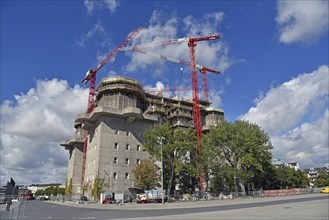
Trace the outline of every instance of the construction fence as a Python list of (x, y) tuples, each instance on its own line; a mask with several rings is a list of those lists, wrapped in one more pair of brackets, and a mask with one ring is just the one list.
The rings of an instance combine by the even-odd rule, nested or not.
[(281, 196), (285, 196), (300, 195), (307, 194), (320, 193), (321, 188), (290, 188), (292, 189), (288, 189), (266, 190), (251, 191), (239, 192), (233, 192), (224, 194), (222, 193), (219, 194), (207, 192), (201, 192), (195, 193), (191, 195), (187, 194), (185, 194), (172, 200), (188, 201), (205, 200), (221, 200), (239, 198), (246, 198), (244, 197), (253, 198), (272, 197)]
[(240, 192), (235, 192), (233, 193), (233, 197), (242, 197), (246, 196), (253, 197), (271, 197), (282, 196), (299, 195), (316, 193), (320, 193), (320, 190), (323, 188), (293, 188), (289, 189), (267, 190), (252, 191)]

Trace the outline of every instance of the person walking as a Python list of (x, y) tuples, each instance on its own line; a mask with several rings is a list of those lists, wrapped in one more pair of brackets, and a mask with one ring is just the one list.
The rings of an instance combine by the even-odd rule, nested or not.
[(6, 211), (10, 211), (10, 207), (12, 204), (12, 200), (10, 199), (8, 199), (6, 205)]

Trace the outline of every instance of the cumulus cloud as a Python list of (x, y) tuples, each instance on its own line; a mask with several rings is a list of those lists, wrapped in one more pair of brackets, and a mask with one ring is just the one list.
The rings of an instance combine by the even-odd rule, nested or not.
[(265, 94), (263, 94), (255, 100), (256, 106), (249, 109), (250, 110), (239, 118), (254, 122), (258, 124), (268, 133), (272, 140), (274, 146), (273, 153), (275, 157), (294, 159), (299, 159), (304, 166), (322, 166), (328, 164), (328, 148), (329, 144), (328, 139), (328, 134), (329, 130), (328, 125), (328, 89), (329, 66), (320, 66), (319, 68), (310, 73), (304, 73), (274, 88), (272, 88)]
[(63, 148), (59, 146), (59, 142), (63, 140), (70, 139), (74, 133), (73, 122), (77, 114), (82, 112), (86, 107), (88, 90), (77, 86), (70, 88), (67, 81), (55, 79), (50, 80), (37, 80), (35, 88), (31, 88), (27, 93), (23, 93), (15, 96), (15, 101), (5, 100), (1, 105), (1, 146), (0, 150), (1, 160), (0, 169), (1, 167), (0, 181), (2, 185), (12, 177), (14, 178), (17, 183), (35, 183), (56, 182), (65, 183), (68, 153)]
[(327, 109), (322, 116), (318, 120), (308, 123), (303, 123), (299, 126), (295, 128), (290, 130), (282, 136), (276, 136), (272, 137), (272, 141), (274, 146), (273, 153), (274, 156), (290, 161), (298, 160), (301, 165), (306, 168), (311, 167), (316, 167), (329, 165), (329, 149), (328, 151), (329, 144), (328, 140), (329, 124), (329, 112)]
[(85, 48), (86, 47), (91, 43), (89, 42), (94, 42), (96, 46), (105, 47), (109, 47), (111, 44), (110, 36), (107, 32), (105, 28), (103, 27), (99, 21), (91, 28), (91, 30), (86, 33), (81, 34), (80, 38), (78, 39), (76, 39), (76, 44), (81, 47)]
[(108, 9), (111, 13), (114, 13), (118, 7), (119, 5), (119, 1), (115, 0), (96, 0), (98, 1), (92, 0), (85, 0), (84, 3), (85, 7), (87, 8), (87, 12), (88, 14), (92, 14), (94, 11), (103, 9), (104, 8)]
[[(190, 15), (184, 18), (181, 18), (174, 15), (169, 15), (157, 10), (153, 12), (149, 21), (149, 25), (142, 30), (133, 40), (133, 44), (145, 43), (194, 36), (200, 36), (211, 35), (219, 33), (219, 26), (223, 20), (224, 14), (223, 12), (215, 12), (207, 14), (200, 18), (195, 18)], [(196, 48), (196, 61), (198, 64), (206, 66), (210, 68), (219, 70), (223, 72), (233, 64), (229, 56), (229, 47), (225, 44), (223, 40), (219, 39), (219, 40), (199, 42)], [(132, 58), (126, 67), (127, 72), (145, 72), (145, 70), (149, 70), (155, 76), (163, 75), (169, 70), (165, 67), (168, 65), (168, 61), (164, 61), (158, 58), (133, 52), (127, 54)], [(183, 60), (190, 61), (190, 52), (186, 42), (181, 44), (167, 45), (162, 47), (150, 48), (144, 49), (158, 54)]]
[(328, 1), (315, 0), (311, 1), (289, 1), (281, 0), (277, 2), (277, 12), (276, 21), (278, 25), (279, 33), (279, 41), (287, 44), (296, 42), (309, 43), (316, 41), (320, 36), (328, 31), (329, 18), (328, 13)]

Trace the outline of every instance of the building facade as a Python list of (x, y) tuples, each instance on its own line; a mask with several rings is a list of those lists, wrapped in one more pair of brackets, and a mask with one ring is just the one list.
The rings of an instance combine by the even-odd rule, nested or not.
[(310, 187), (314, 187), (316, 179), (319, 175), (322, 172), (328, 174), (329, 174), (329, 166), (325, 167), (312, 168), (304, 169), (304, 171), (306, 174), (309, 180), (309, 183)]
[[(168, 122), (174, 129), (179, 127), (186, 128), (194, 128), (193, 109), (193, 103), (189, 100), (165, 97), (160, 94), (156, 95), (145, 92), (140, 83), (133, 79), (118, 76), (103, 79), (97, 89), (97, 92), (94, 110), (90, 113), (79, 114), (76, 118), (74, 126), (76, 130), (75, 135), (71, 140), (61, 142), (61, 146), (65, 147), (69, 152), (69, 156), (67, 174), (67, 184), (72, 184), (72, 194), (81, 194), (81, 182), (82, 172), (84, 172), (84, 183), (88, 183), (92, 184), (96, 178), (104, 178), (105, 182), (105, 191), (110, 192), (124, 192), (128, 191), (128, 187), (134, 187), (134, 177), (131, 171), (141, 160), (149, 158), (148, 154), (143, 148), (143, 140), (142, 133), (146, 130), (152, 129), (156, 126), (164, 122)], [(201, 119), (203, 127), (203, 131), (207, 131), (211, 126), (217, 125), (224, 120), (224, 113), (222, 109), (218, 109), (210, 106), (210, 102), (200, 101), (201, 107)], [(84, 136), (87, 136), (87, 145), (85, 169), (82, 168), (84, 141)]]

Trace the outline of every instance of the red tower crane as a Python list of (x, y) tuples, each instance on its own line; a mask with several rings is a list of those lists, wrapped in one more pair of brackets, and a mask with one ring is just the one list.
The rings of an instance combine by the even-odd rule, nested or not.
[[(136, 28), (131, 34), (129, 34), (127, 38), (103, 60), (93, 69), (88, 70), (85, 77), (82, 81), (82, 83), (86, 84), (89, 80), (90, 83), (88, 100), (87, 113), (91, 113), (93, 111), (94, 107), (95, 97), (94, 99), (95, 94), (96, 76), (97, 72), (112, 58), (123, 48), (127, 45), (129, 41), (135, 37), (142, 29), (141, 27)], [(88, 138), (88, 131), (84, 129), (84, 145), (83, 152), (82, 169), (81, 182), (81, 186), (83, 186), (84, 182), (85, 167), (86, 159), (87, 144)]]
[[(193, 107), (194, 119), (194, 123), (196, 130), (198, 142), (202, 139), (202, 127), (200, 113), (200, 104), (198, 88), (198, 82), (196, 68), (196, 57), (195, 50), (196, 42), (203, 41), (213, 40), (221, 38), (220, 37), (219, 33), (214, 35), (198, 37), (189, 37), (177, 39), (173, 39), (164, 41), (159, 41), (147, 43), (136, 45), (129, 47), (123, 48), (122, 51), (133, 50), (133, 48), (146, 48), (156, 46), (160, 46), (174, 44), (178, 44), (188, 42), (188, 46), (190, 49), (190, 63), (189, 63), (191, 71), (192, 89), (192, 97)], [(200, 189), (203, 190), (204, 177), (203, 173), (200, 173)], [(196, 152), (198, 155), (201, 151), (199, 144), (197, 144), (196, 148)], [(207, 89), (207, 83), (206, 85), (206, 91)]]
[[(135, 47), (130, 47), (132, 50), (133, 51), (148, 55), (158, 58), (173, 62), (190, 66), (190, 62), (184, 60), (158, 54), (149, 51), (145, 51), (138, 48), (140, 47), (133, 46)], [(222, 72), (215, 70), (214, 70), (198, 64), (195, 64), (196, 68), (202, 73), (203, 85), (204, 93), (204, 97), (205, 101), (209, 102), (208, 89), (208, 85), (206, 76), (206, 72), (211, 72), (215, 74), (219, 74)]]

